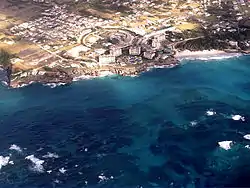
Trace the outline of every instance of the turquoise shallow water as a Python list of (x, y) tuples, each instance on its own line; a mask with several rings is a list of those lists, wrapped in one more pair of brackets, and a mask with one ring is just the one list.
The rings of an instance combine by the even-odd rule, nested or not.
[[(37, 84), (23, 88), (15, 89), (0, 88), (0, 161), (0, 188), (35, 188), (60, 187), (64, 188), (93, 187), (131, 187), (135, 188), (144, 187), (229, 187), (250, 186), (248, 179), (248, 174), (250, 170), (250, 150), (246, 147), (250, 142), (242, 137), (250, 132), (250, 101), (250, 57), (242, 56), (229, 59), (205, 61), (184, 61), (184, 65), (170, 69), (157, 69), (133, 78), (114, 77), (110, 78), (79, 81), (70, 85), (51, 88)], [(218, 143), (224, 141), (232, 141), (228, 150), (222, 148)], [(232, 120), (233, 115), (239, 115), (246, 119)]]

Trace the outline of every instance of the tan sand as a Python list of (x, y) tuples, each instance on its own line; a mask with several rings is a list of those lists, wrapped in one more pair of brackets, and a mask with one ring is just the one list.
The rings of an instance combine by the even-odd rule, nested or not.
[(209, 50), (199, 51), (195, 51), (183, 50), (185, 51), (178, 52), (177, 51), (175, 56), (178, 58), (193, 57), (209, 56), (214, 55), (225, 55), (229, 53), (223, 51), (217, 50)]
[(224, 51), (218, 50), (210, 50), (198, 51), (194, 51), (184, 50), (186, 51), (176, 52), (175, 57), (178, 59), (211, 59), (220, 59), (233, 57), (238, 56), (241, 54), (239, 53), (229, 53)]

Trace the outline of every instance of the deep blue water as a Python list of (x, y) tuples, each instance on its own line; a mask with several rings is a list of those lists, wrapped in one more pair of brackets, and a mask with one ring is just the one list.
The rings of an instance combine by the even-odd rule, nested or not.
[[(171, 69), (157, 69), (134, 78), (124, 78), (118, 77), (80, 81), (73, 84), (52, 89), (38, 84), (23, 88), (15, 89), (0, 88), (0, 156), (5, 157), (10, 156), (9, 160), (14, 162), (0, 168), (0, 188), (48, 188), (52, 187), (67, 188), (97, 188), (101, 187), (110, 188), (142, 188), (155, 187), (159, 188), (174, 187), (231, 187), (250, 186), (249, 174), (250, 170), (250, 149), (246, 148), (250, 141), (242, 137), (250, 132), (250, 57), (243, 56), (235, 58), (216, 61), (187, 61), (184, 65)], [(220, 141), (233, 141), (230, 149), (226, 150), (218, 146)], [(245, 121), (236, 121), (231, 118), (232, 115), (240, 115), (245, 117)], [(38, 161), (36, 165), (32, 161), (24, 158), (31, 155), (45, 162)], [(22, 151), (9, 150), (12, 144), (19, 146)], [(205, 113), (210, 110), (217, 113), (210, 117)], [(59, 155), (49, 158), (45, 156), (49, 152)]]

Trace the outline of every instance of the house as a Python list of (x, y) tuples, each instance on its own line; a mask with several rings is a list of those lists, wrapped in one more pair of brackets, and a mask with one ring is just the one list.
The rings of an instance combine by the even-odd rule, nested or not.
[(166, 41), (166, 37), (165, 34), (161, 34), (157, 36), (156, 39), (160, 42), (164, 41), (165, 39)]
[(161, 45), (159, 40), (158, 39), (158, 38), (154, 39), (152, 41), (152, 47), (155, 48), (159, 48)]
[(118, 56), (122, 55), (122, 49), (120, 48), (114, 48), (114, 47), (110, 49), (110, 55), (117, 57)]

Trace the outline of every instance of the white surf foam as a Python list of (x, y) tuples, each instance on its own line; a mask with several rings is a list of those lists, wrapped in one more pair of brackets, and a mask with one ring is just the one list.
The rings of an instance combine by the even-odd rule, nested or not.
[(244, 135), (243, 137), (248, 140), (250, 140), (250, 134), (246, 134), (248, 135)]
[(84, 75), (82, 76), (81, 76), (73, 78), (73, 81), (85, 80), (86, 78), (86, 80), (96, 78), (96, 76)]
[(25, 157), (26, 160), (30, 160), (33, 164), (31, 169), (34, 171), (42, 173), (43, 171), (44, 173), (44, 168), (42, 164), (44, 163), (44, 160), (41, 160), (37, 158), (33, 155), (32, 155)]
[(35, 82), (31, 81), (27, 84), (25, 83), (26, 84), (21, 84), (16, 87), (18, 88), (22, 88), (30, 85)]
[(14, 150), (20, 153), (22, 152), (22, 151), (21, 147), (18, 146), (14, 144), (12, 144), (9, 149), (12, 150)]
[(191, 126), (195, 126), (199, 123), (196, 121), (191, 121), (190, 124)]
[(102, 174), (97, 177), (100, 179), (100, 182), (103, 181), (109, 180), (109, 178), (105, 176)]
[(100, 72), (98, 77), (103, 77), (114, 76), (115, 74), (109, 71), (102, 71)]
[(114, 178), (113, 176), (107, 177), (102, 173), (98, 176), (98, 177), (100, 181), (98, 182), (106, 181), (111, 179), (115, 179)]
[(229, 54), (231, 55), (227, 54), (229, 55), (221, 55), (215, 56), (211, 56), (204, 58), (206, 57), (199, 57), (195, 59), (206, 61), (213, 60), (220, 60), (232, 58), (241, 56), (239, 55), (241, 54)]
[(60, 156), (55, 153), (46, 152), (48, 153), (42, 157), (45, 158), (60, 158), (58, 157)]
[(8, 156), (6, 157), (0, 156), (0, 171), (2, 167), (8, 165), (9, 163), (10, 157)]
[(55, 182), (53, 183), (59, 184), (61, 182), (57, 179), (53, 181)]
[(22, 88), (28, 86), (28, 84), (21, 84), (16, 87), (18, 88)]
[(40, 147), (40, 148), (35, 151), (41, 151), (45, 148)]
[(67, 84), (68, 83), (65, 83), (61, 82), (63, 83), (48, 83), (43, 85), (46, 86), (47, 86), (51, 88), (55, 88), (59, 86), (63, 86)]
[(222, 142), (218, 142), (219, 146), (224, 149), (227, 150), (231, 149), (231, 145), (234, 143), (231, 141), (220, 141)]
[(5, 81), (3, 81), (1, 82), (3, 86), (8, 86), (8, 83)]
[(166, 65), (155, 65), (151, 68), (161, 69), (166, 68), (172, 68), (177, 66), (177, 64), (170, 64)]
[(63, 174), (67, 171), (64, 167), (63, 167), (59, 169), (59, 172)]
[(208, 110), (207, 112), (206, 110), (206, 115), (208, 116), (212, 116), (216, 114), (216, 112), (212, 110)]
[(245, 118), (243, 116), (239, 115), (233, 115), (231, 116), (233, 120), (237, 121), (242, 120), (240, 121), (245, 121)]

